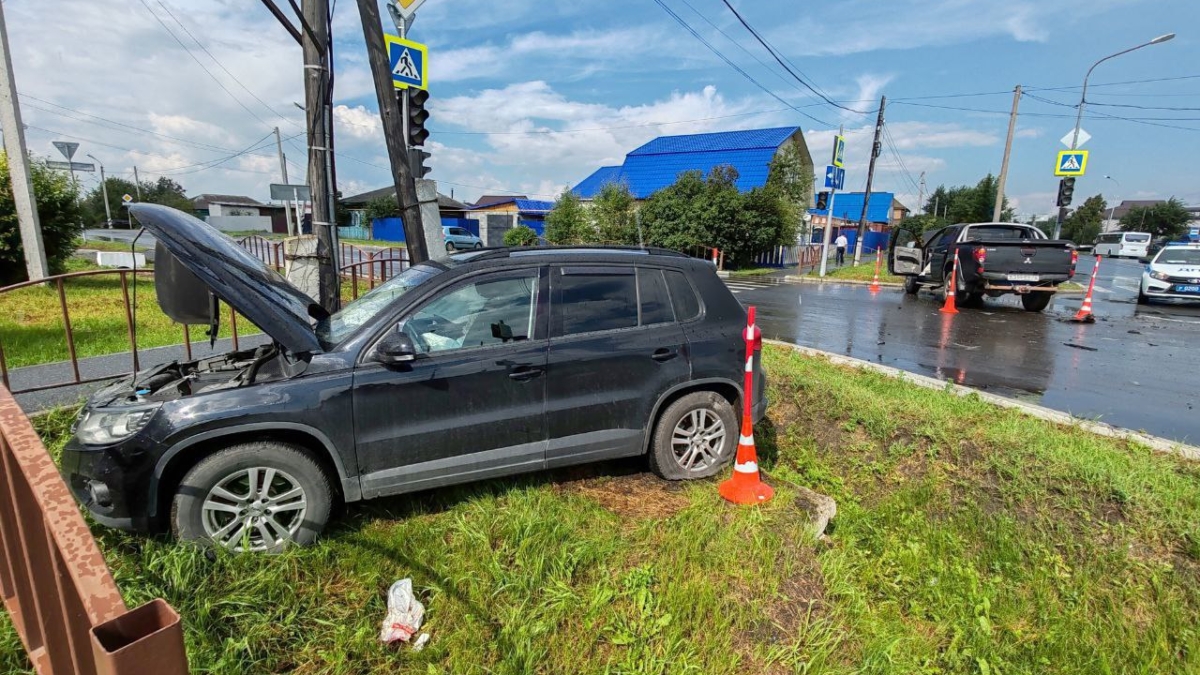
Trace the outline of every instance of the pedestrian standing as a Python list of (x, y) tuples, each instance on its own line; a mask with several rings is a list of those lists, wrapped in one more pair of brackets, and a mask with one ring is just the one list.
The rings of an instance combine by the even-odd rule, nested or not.
[(848, 240), (844, 234), (839, 232), (839, 234), (835, 241), (836, 253), (836, 263), (839, 267), (844, 264), (844, 258), (846, 250), (848, 246)]

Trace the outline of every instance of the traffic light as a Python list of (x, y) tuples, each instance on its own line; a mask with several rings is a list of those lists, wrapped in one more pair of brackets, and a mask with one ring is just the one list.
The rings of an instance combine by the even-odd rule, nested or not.
[(430, 167), (425, 166), (425, 161), (431, 157), (430, 153), (418, 148), (411, 148), (408, 155), (410, 170), (414, 178), (421, 179), (431, 171)]
[(1056, 206), (1063, 207), (1069, 206), (1071, 203), (1075, 185), (1075, 177), (1065, 177), (1060, 182)]
[(424, 108), (429, 98), (429, 91), (413, 88), (405, 89), (405, 94), (408, 98), (407, 114), (408, 118), (408, 145), (416, 147), (423, 146), (430, 132), (425, 128), (425, 124), (429, 117), (429, 112)]
[(828, 208), (828, 204), (830, 192), (826, 191), (822, 191), (817, 194), (816, 204), (815, 208), (819, 210), (824, 210)]

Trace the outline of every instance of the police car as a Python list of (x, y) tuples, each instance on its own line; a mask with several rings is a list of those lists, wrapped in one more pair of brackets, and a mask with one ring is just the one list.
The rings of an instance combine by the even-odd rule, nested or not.
[(1138, 296), (1138, 304), (1146, 304), (1152, 299), (1161, 298), (1200, 299), (1200, 243), (1168, 243), (1151, 258), (1142, 258), (1141, 261), (1147, 263), (1142, 275)]

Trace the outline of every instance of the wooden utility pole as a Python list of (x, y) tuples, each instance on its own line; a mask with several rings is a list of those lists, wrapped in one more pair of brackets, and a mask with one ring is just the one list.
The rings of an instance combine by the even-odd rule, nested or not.
[(338, 269), (338, 252), (334, 250), (333, 217), (327, 195), (329, 191), (329, 143), (325, 117), (329, 88), (330, 64), (328, 59), (329, 25), (328, 0), (303, 0), (302, 15), (305, 26), (302, 37), (305, 77), (304, 81), (306, 122), (308, 143), (308, 180), (311, 192), (312, 228), (318, 240), (317, 247), (320, 295), (319, 302), (329, 312), (336, 312), (340, 306), (340, 287)]
[(1014, 98), (1007, 133), (1005, 148), (997, 184), (997, 193), (992, 218), (993, 222), (999, 222), (1001, 217), (1005, 187), (1018, 112), (1019, 103), (1022, 95), (1022, 87), (1018, 84), (1014, 90)]
[(882, 96), (878, 113), (870, 159), (863, 206), (857, 230), (857, 239), (855, 248), (854, 265), (856, 266), (860, 263), (863, 247), (863, 241), (866, 229), (868, 209), (877, 157), (879, 156), (881, 149), (881, 138), (884, 122), (884, 114), (886, 103), (886, 96)]
[(392, 80), (390, 60), (383, 38), (383, 28), (376, 0), (357, 0), (367, 51), (377, 95), (384, 135), (394, 179), (395, 187), (402, 215), (408, 255), (411, 263), (425, 262), (429, 257), (414, 177), (411, 171), (405, 133), (405, 122)]
[(13, 195), (28, 277), (31, 281), (40, 280), (49, 275), (49, 271), (30, 173), (22, 123), (2, 6), (0, 6), (0, 87), (0, 120), (8, 162)]

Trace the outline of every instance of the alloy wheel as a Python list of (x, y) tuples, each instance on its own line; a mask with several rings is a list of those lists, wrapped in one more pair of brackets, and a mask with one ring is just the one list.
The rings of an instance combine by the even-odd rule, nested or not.
[(674, 457), (681, 468), (691, 471), (712, 466), (720, 461), (720, 454), (726, 440), (726, 428), (724, 423), (716, 413), (707, 409), (701, 408), (693, 410), (682, 417), (673, 430), (671, 440)]
[(263, 467), (252, 467), (234, 472), (217, 483), (209, 492), (202, 505), (202, 522), (206, 534), (215, 544), (234, 551), (263, 551), (275, 548), (280, 543), (293, 540), (303, 521), (307, 508), (307, 497), (303, 488), (293, 476), (278, 469)]

